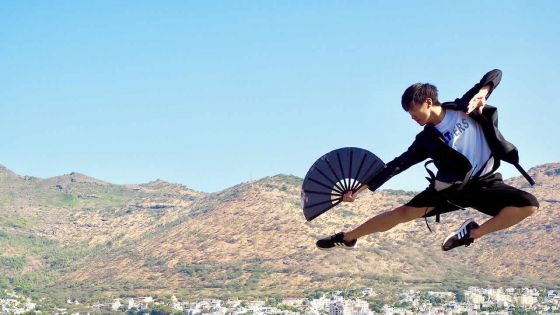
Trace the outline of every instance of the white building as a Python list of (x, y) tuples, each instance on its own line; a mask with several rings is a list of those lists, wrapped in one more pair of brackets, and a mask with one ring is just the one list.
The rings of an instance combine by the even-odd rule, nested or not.
[(309, 301), (310, 310), (310, 314), (318, 314), (323, 312), (324, 311), (329, 312), (329, 307), (332, 302), (330, 299), (322, 298), (318, 299), (313, 299)]
[[(338, 299), (334, 301), (330, 301), (326, 307), (330, 315), (370, 315), (374, 313), (369, 309), (369, 305), (367, 301), (359, 300), (348, 300)], [(321, 299), (324, 301), (318, 302), (317, 300), (311, 301), (312, 308), (320, 313), (321, 307), (326, 305), (325, 299)], [(325, 307), (321, 308), (325, 311)]]
[(241, 301), (239, 300), (227, 300), (226, 303), (227, 306), (232, 308), (236, 308), (240, 306), (241, 305)]
[(537, 303), (537, 299), (535, 296), (523, 294), (517, 297), (517, 301), (516, 301), (519, 305), (524, 306), (530, 307)]
[(467, 301), (471, 303), (476, 305), (483, 304), (485, 300), (484, 296), (481, 294), (470, 291), (466, 291), (468, 292), (465, 292), (465, 297)]
[(297, 298), (291, 297), (293, 298), (287, 298), (282, 300), (279, 304), (281, 305), (285, 305), (295, 307), (301, 307), (299, 306), (303, 305), (304, 299), (302, 298)]
[(369, 315), (373, 313), (369, 308), (369, 304), (367, 301), (361, 300), (354, 300), (347, 303), (350, 309), (351, 315)]
[(202, 311), (199, 309), (186, 309), (188, 310), (184, 310), (187, 315), (195, 315), (202, 314)]
[(455, 294), (451, 292), (444, 292), (434, 291), (430, 291), (429, 290), (428, 295), (433, 296), (444, 299), (449, 300), (451, 300), (455, 298)]
[(134, 306), (134, 300), (133, 298), (129, 298), (127, 304), (127, 309), (129, 310), (133, 308)]
[(329, 310), (329, 315), (350, 315), (351, 313), (351, 308), (342, 301), (338, 301), (331, 304)]
[(491, 299), (495, 301), (497, 306), (502, 307), (507, 307), (513, 303), (513, 297), (505, 293), (502, 289), (503, 288), (499, 288), (498, 290), (493, 291), (493, 295), (488, 295), (489, 299)]
[(117, 311), (122, 305), (121, 301), (119, 300), (121, 299), (118, 299), (114, 300), (111, 304), (111, 308), (113, 311)]
[(264, 307), (266, 304), (267, 303), (263, 300), (253, 300), (248, 302), (247, 303), (247, 307), (250, 309), (258, 309)]
[(183, 305), (181, 305), (183, 304), (179, 302), (175, 302), (172, 304), (172, 308), (179, 311), (183, 311), (184, 309)]

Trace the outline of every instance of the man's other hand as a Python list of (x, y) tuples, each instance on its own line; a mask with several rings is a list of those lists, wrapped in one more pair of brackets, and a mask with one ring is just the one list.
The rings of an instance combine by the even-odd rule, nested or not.
[(478, 113), (482, 113), (483, 109), (486, 104), (486, 98), (489, 92), (491, 87), (488, 85), (486, 85), (475, 95), (473, 97), (469, 102), (468, 104), (466, 113), (469, 114), (476, 109)]

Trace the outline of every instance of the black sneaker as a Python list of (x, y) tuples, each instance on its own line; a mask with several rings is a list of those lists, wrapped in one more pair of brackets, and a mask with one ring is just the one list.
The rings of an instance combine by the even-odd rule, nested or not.
[(463, 245), (468, 246), (475, 240), (469, 236), (472, 229), (478, 228), (479, 226), (473, 219), (469, 219), (463, 223), (459, 229), (451, 234), (443, 241), (442, 246), (442, 251), (448, 251), (454, 248)]
[(344, 232), (340, 232), (338, 233), (326, 238), (318, 240), (316, 243), (316, 246), (321, 249), (328, 249), (336, 247), (339, 247), (347, 249), (355, 249), (357, 240), (346, 241), (345, 242), (343, 238), (344, 236)]

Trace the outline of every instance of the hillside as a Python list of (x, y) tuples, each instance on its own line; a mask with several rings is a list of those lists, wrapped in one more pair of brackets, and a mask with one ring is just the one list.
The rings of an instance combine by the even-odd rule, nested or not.
[(100, 295), (137, 294), (177, 294), (181, 296), (199, 296), (280, 295), (303, 294), (322, 289), (367, 286), (390, 290), (401, 286), (454, 288), (467, 285), (560, 286), (560, 262), (557, 211), (560, 201), (560, 162), (533, 167), (529, 172), (538, 184), (528, 188), (522, 177), (511, 178), (508, 182), (534, 193), (542, 203), (539, 212), (514, 228), (482, 238), (470, 247), (443, 253), (439, 248), (442, 239), (468, 217), (484, 220), (484, 214), (469, 210), (443, 215), (441, 224), (430, 221), (434, 233), (429, 232), (423, 220), (404, 224), (386, 233), (370, 236), (361, 241), (357, 250), (328, 252), (317, 250), (313, 244), (318, 237), (357, 225), (370, 216), (391, 208), (410, 199), (414, 192), (380, 190), (374, 193), (364, 193), (354, 204), (343, 204), (307, 224), (301, 211), (300, 190), (302, 179), (293, 176), (279, 175), (235, 186), (220, 192), (209, 194), (194, 191), (183, 186), (159, 180), (142, 185), (114, 185), (77, 173), (46, 179), (17, 175), (5, 168), (0, 168), (0, 263), (0, 286), (61, 297), (92, 297)]

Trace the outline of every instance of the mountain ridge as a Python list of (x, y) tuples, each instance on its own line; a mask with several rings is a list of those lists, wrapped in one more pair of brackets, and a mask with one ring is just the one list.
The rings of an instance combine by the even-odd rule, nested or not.
[[(352, 204), (342, 204), (306, 224), (301, 208), (300, 192), (302, 179), (294, 175), (279, 174), (236, 185), (214, 193), (195, 192), (181, 185), (158, 180), (146, 184), (130, 185), (101, 185), (94, 181), (76, 180), (61, 188), (54, 182), (41, 186), (41, 178), (0, 176), (0, 182), (10, 184), (0, 187), (0, 245), (6, 249), (0, 256), (0, 268), (6, 276), (0, 276), (0, 285), (35, 292), (55, 292), (66, 297), (121, 294), (125, 292), (167, 294), (171, 292), (186, 296), (220, 296), (298, 294), (329, 288), (367, 286), (388, 289), (404, 285), (436, 288), (444, 286), (519, 284), (560, 285), (560, 246), (558, 241), (557, 202), (560, 198), (560, 163), (549, 163), (528, 169), (538, 184), (527, 188), (523, 177), (508, 178), (507, 182), (535, 194), (541, 202), (541, 210), (515, 227), (484, 238), (469, 247), (443, 254), (438, 247), (442, 239), (469, 216), (482, 220), (488, 218), (472, 209), (443, 215), (439, 225), (429, 220), (434, 232), (430, 234), (422, 219), (403, 224), (389, 231), (360, 239), (357, 251), (318, 252), (314, 244), (316, 238), (355, 226), (372, 215), (391, 209), (411, 198), (415, 192), (384, 190), (363, 194)], [(21, 262), (14, 268), (13, 260)]]

